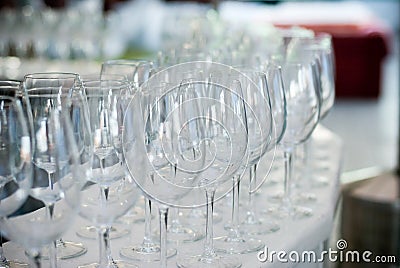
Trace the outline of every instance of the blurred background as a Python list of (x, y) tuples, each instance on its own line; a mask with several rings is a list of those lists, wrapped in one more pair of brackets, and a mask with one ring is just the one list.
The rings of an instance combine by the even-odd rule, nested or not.
[(343, 156), (341, 181), (343, 189), (341, 202), (338, 208), (335, 228), (332, 234), (332, 242), (343, 236), (354, 245), (363, 248), (377, 247), (376, 253), (400, 255), (399, 181), (397, 172), (399, 168), (399, 63), (400, 1), (393, 0), (337, 1), (219, 1), (101, 0), (0, 0), (0, 78), (21, 79), (23, 74), (33, 71), (70, 70), (81, 73), (92, 73), (98, 69), (102, 61), (113, 58), (141, 58), (152, 57), (159, 50), (168, 45), (168, 39), (185, 34), (185, 23), (197, 17), (205, 16), (212, 20), (209, 8), (214, 8), (222, 19), (234, 24), (251, 22), (261, 29), (270, 25), (287, 26), (299, 26), (332, 34), (336, 64), (336, 100), (333, 108), (322, 124), (337, 134), (343, 141)]

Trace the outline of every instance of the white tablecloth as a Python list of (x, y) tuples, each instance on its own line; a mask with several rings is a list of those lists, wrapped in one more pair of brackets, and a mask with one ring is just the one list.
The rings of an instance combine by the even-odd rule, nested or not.
[[(328, 179), (328, 185), (310, 188), (310, 192), (316, 193), (317, 201), (308, 203), (309, 207), (313, 209), (313, 216), (308, 218), (298, 220), (280, 221), (280, 230), (274, 233), (258, 236), (266, 245), (269, 251), (284, 251), (288, 254), (294, 250), (300, 254), (304, 251), (315, 251), (317, 256), (323, 242), (328, 239), (332, 229), (334, 214), (340, 190), (339, 182), (342, 154), (342, 142), (335, 134), (320, 125), (313, 133), (311, 149), (311, 158), (310, 162), (313, 166), (314, 174)], [(87, 253), (79, 257), (67, 260), (59, 260), (59, 267), (73, 267), (98, 261), (98, 244), (96, 240), (84, 239), (76, 235), (76, 229), (91, 224), (78, 216), (73, 226), (63, 237), (66, 241), (82, 242), (88, 249)], [(110, 240), (114, 259), (123, 259), (118, 252), (121, 247), (134, 243), (138, 244), (142, 240), (144, 231), (143, 223), (125, 226), (131, 229), (131, 234), (125, 237)], [(239, 256), (244, 267), (291, 267), (297, 265), (307, 267), (317, 267), (319, 263), (302, 263), (280, 262), (276, 258), (274, 262), (260, 262), (257, 258), (257, 252)], [(260, 211), (272, 204), (268, 197), (273, 193), (283, 189), (281, 183), (272, 184), (267, 182), (256, 199), (256, 204)], [(215, 204), (217, 211), (223, 211), (223, 221), (215, 225), (214, 232), (216, 237), (227, 234), (223, 228), (224, 223), (229, 220), (231, 211), (227, 201), (222, 201)], [(5, 255), (12, 260), (27, 261), (23, 249), (14, 243), (9, 242), (4, 245)], [(201, 253), (203, 240), (194, 243), (177, 245), (178, 254), (187, 254)], [(271, 180), (283, 177), (282, 163), (276, 163), (281, 168), (271, 173)], [(135, 263), (140, 267), (159, 267), (158, 263)], [(169, 267), (176, 267), (176, 257), (171, 257), (168, 263)], [(156, 216), (153, 221), (153, 227), (158, 227), (158, 220)], [(43, 266), (48, 268), (48, 261), (43, 261)]]

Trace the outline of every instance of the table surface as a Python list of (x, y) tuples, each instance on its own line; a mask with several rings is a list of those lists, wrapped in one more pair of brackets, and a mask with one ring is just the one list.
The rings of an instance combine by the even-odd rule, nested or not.
[[(313, 210), (313, 216), (304, 219), (294, 220), (279, 220), (280, 230), (274, 233), (256, 236), (264, 242), (269, 252), (274, 251), (278, 252), (283, 250), (288, 254), (293, 251), (301, 253), (305, 251), (318, 250), (323, 241), (329, 238), (332, 228), (335, 209), (340, 192), (339, 181), (342, 157), (342, 142), (334, 133), (322, 126), (318, 126), (312, 136), (310, 150), (310, 164), (313, 171), (311, 176), (315, 178), (324, 178), (327, 183), (308, 188), (310, 192), (315, 194), (317, 200), (304, 204)], [(276, 193), (283, 190), (282, 182), (283, 172), (283, 158), (277, 157), (275, 167), (265, 183), (256, 195), (255, 203), (261, 217), (271, 221), (270, 216), (261, 212), (275, 205), (270, 197)], [(58, 260), (59, 267), (76, 267), (80, 265), (96, 262), (98, 258), (98, 242), (93, 239), (84, 239), (76, 235), (76, 229), (91, 224), (78, 216), (73, 226), (62, 238), (66, 241), (82, 242), (87, 248), (87, 253), (79, 257), (67, 260)], [(130, 229), (131, 233), (124, 237), (111, 240), (112, 253), (115, 260), (125, 259), (118, 254), (121, 247), (140, 243), (143, 237), (144, 229), (143, 223), (135, 223), (130, 225), (122, 226)], [(277, 261), (276, 257), (274, 261), (260, 262), (257, 257), (257, 252), (240, 255), (243, 267), (292, 267), (299, 263)], [(218, 201), (215, 205), (216, 211), (223, 215), (223, 220), (215, 224), (214, 233), (215, 237), (227, 234), (223, 228), (224, 223), (231, 218), (230, 199)], [(11, 260), (27, 261), (24, 251), (20, 246), (12, 242), (6, 242), (4, 246), (5, 256)], [(193, 243), (185, 243), (177, 244), (178, 257), (187, 254), (201, 253), (203, 240)], [(140, 267), (158, 267), (159, 263), (142, 263), (134, 262)], [(176, 256), (169, 259), (168, 267), (176, 267)], [(153, 221), (153, 227), (158, 227), (158, 219), (156, 216)], [(48, 261), (44, 260), (43, 267), (48, 267)], [(261, 163), (259, 169), (266, 168)], [(305, 267), (313, 267), (309, 262)], [(247, 193), (243, 191), (242, 198)], [(122, 225), (116, 225), (119, 229)], [(244, 197), (242, 202), (246, 202)]]

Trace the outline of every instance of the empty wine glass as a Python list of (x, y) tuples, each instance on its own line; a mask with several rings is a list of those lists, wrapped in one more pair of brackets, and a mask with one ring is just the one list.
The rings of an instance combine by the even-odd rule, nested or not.
[[(32, 261), (32, 267), (41, 267), (40, 251), (43, 246), (53, 243), (70, 227), (78, 208), (80, 201), (80, 186), (79, 179), (84, 176), (84, 170), (78, 160), (78, 151), (75, 141), (69, 114), (67, 110), (68, 102), (62, 101), (61, 95), (57, 98), (51, 98), (41, 95), (31, 94), (28, 99), (32, 105), (32, 132), (35, 138), (33, 158), (32, 162), (34, 166), (33, 183), (30, 189), (30, 196), (39, 201), (45, 207), (22, 215), (11, 215), (1, 219), (1, 228), (7, 237), (23, 246)], [(29, 103), (25, 103), (24, 109), (29, 109)], [(56, 263), (51, 261), (50, 264), (53, 268)], [(50, 171), (51, 176), (47, 176)]]
[[(90, 74), (79, 74), (81, 81), (86, 82), (90, 81), (109, 80), (121, 81), (125, 82), (129, 82), (126, 75), (120, 74), (107, 74), (94, 73)], [(92, 225), (85, 225), (77, 230), (77, 235), (84, 238), (93, 239), (97, 239), (98, 235), (98, 232), (96, 227)], [(129, 234), (130, 232), (128, 228), (125, 228), (121, 225), (116, 226), (114, 225), (107, 231), (108, 233), (109, 239), (113, 239), (122, 237)], [(124, 223), (129, 223), (130, 225), (131, 221), (124, 221)]]
[(295, 146), (303, 142), (309, 138), (316, 126), (318, 121), (320, 109), (320, 96), (318, 67), (315, 61), (305, 61), (303, 62), (287, 62), (282, 69), (283, 71), (285, 94), (287, 105), (287, 121), (285, 133), (280, 143), (284, 151), (285, 170), (284, 185), (284, 194), (279, 214), (281, 218), (289, 216), (298, 218), (305, 217), (312, 215), (312, 210), (296, 206), (292, 202), (291, 186), (293, 175), (293, 170), (294, 152)]
[[(121, 254), (126, 257), (141, 260), (144, 258), (148, 261), (159, 258), (157, 250), (158, 246), (156, 242), (153, 240), (151, 232), (151, 222), (152, 218), (151, 211), (152, 210), (151, 201), (144, 197), (143, 200), (144, 209), (138, 204), (119, 220), (123, 223), (130, 223), (143, 220), (143, 215), (144, 213), (145, 231), (144, 240), (141, 246), (134, 245), (131, 247), (132, 251), (128, 250), (122, 250)], [(124, 75), (131, 85), (133, 91), (135, 91), (146, 81), (147, 81), (154, 69), (153, 63), (150, 61), (139, 59), (133, 59), (127, 60), (109, 60), (102, 63), (101, 74), (102, 77), (116, 74), (120, 75)], [(121, 228), (117, 228), (113, 227), (111, 233), (115, 235)]]
[(124, 158), (122, 154), (122, 135), (124, 131), (132, 132), (134, 127), (128, 124), (123, 124), (123, 120), (127, 105), (133, 96), (130, 86), (126, 81), (112, 80), (93, 80), (87, 81), (83, 80), (83, 85), (87, 98), (89, 113), (90, 130), (92, 134), (93, 144), (93, 159), (91, 163), (92, 172), (82, 190), (82, 200), (80, 206), (80, 215), (91, 222), (97, 229), (100, 248), (99, 253), (99, 262), (80, 266), (81, 267), (135, 267), (137, 266), (125, 261), (117, 261), (112, 258), (111, 253), (108, 232), (115, 220), (125, 214), (135, 203), (138, 196), (137, 188), (135, 182), (129, 175), (126, 168)]
[[(318, 67), (319, 73), (321, 105), (319, 122), (321, 122), (327, 115), (332, 108), (334, 103), (335, 93), (335, 69), (332, 41), (331, 40), (331, 35), (324, 33), (318, 33), (311, 39), (301, 39), (297, 45), (294, 53), (300, 54), (302, 58), (308, 58), (316, 61)], [(327, 168), (327, 160), (329, 159), (329, 155), (326, 151), (326, 145), (321, 145), (315, 148), (311, 151), (311, 147), (312, 139), (307, 139), (302, 145), (297, 147), (301, 150), (301, 158), (302, 168), (300, 173), (301, 175), (298, 187), (309, 188), (313, 186), (320, 186), (328, 184), (327, 178), (320, 174), (320, 171)], [(302, 202), (309, 201), (315, 201), (316, 199), (315, 195), (311, 193), (301, 193), (298, 199)], [(309, 159), (312, 155), (317, 161), (311, 163)], [(312, 174), (311, 170), (317, 171)], [(305, 178), (312, 178), (310, 179), (303, 179)]]
[[(161, 244), (153, 238), (151, 227), (151, 212), (153, 200), (147, 195), (144, 192), (145, 198), (145, 209), (144, 236), (143, 240), (140, 244), (130, 245), (121, 249), (120, 254), (125, 257), (142, 262), (153, 262), (161, 260)], [(151, 87), (147, 85), (141, 85), (146, 88), (135, 94), (139, 94), (135, 99), (136, 102), (131, 104), (128, 109), (127, 114), (145, 115), (148, 107), (152, 105), (149, 101), (154, 101), (156, 96), (160, 96), (168, 90), (166, 82), (160, 81), (157, 85), (151, 84)], [(167, 258), (174, 256), (177, 252), (175, 248), (168, 248), (165, 253)], [(128, 123), (137, 124), (131, 122), (135, 121), (144, 122), (145, 118), (142, 119), (137, 117), (127, 117)], [(165, 115), (160, 113), (166, 110), (155, 110), (151, 111), (151, 115), (158, 116), (158, 118)], [(147, 176), (154, 177), (154, 172)], [(162, 207), (159, 212), (166, 212)], [(138, 125), (138, 130), (141, 130), (141, 125)], [(130, 166), (129, 161), (126, 165)], [(163, 158), (162, 154), (159, 158)], [(164, 162), (166, 166), (168, 162)], [(165, 216), (164, 214), (159, 216)]]
[[(155, 69), (153, 62), (148, 60), (140, 59), (116, 59), (112, 60), (108, 60), (103, 62), (101, 68), (101, 78), (117, 75), (121, 75), (125, 76), (126, 80), (130, 83), (133, 91), (136, 91), (143, 83), (143, 82), (147, 81), (151, 74), (154, 73)], [(137, 220), (143, 220), (143, 208), (136, 206), (131, 210), (121, 219), (123, 222), (130, 223)], [(147, 206), (151, 206), (151, 201), (147, 200), (143, 200), (143, 205), (146, 206), (145, 211), (150, 211), (151, 209)], [(145, 216), (144, 220), (149, 219), (149, 215)]]
[[(74, 131), (78, 131), (82, 132), (87, 126), (87, 107), (85, 97), (81, 89), (81, 83), (79, 75), (75, 73), (49, 72), (44, 73), (34, 73), (25, 75), (23, 85), (28, 95), (31, 94), (37, 95), (44, 94), (43, 98), (56, 99), (59, 97), (64, 101), (68, 99), (68, 109), (71, 109), (71, 118), (74, 127)], [(49, 258), (54, 261), (57, 259), (67, 259), (77, 257), (85, 254), (87, 250), (85, 246), (81, 243), (69, 241), (65, 241), (61, 238), (55, 242), (55, 248), (45, 249), (41, 252), (43, 258)], [(91, 154), (88, 143), (91, 140), (85, 135), (89, 134), (74, 133), (77, 140), (77, 144), (82, 148), (79, 148), (80, 155), (82, 156), (81, 160), (87, 162), (87, 154)], [(51, 177), (51, 172), (47, 174)]]
[[(334, 54), (331, 35), (326, 33), (320, 32), (311, 37), (309, 36), (302, 36), (300, 37), (292, 36), (286, 50), (286, 58), (289, 60), (301, 59), (306, 60), (315, 60), (317, 64), (320, 74), (319, 79), (321, 84), (320, 91), (321, 102), (320, 121), (327, 115), (333, 106), (335, 97), (335, 71)], [(303, 153), (307, 156), (307, 151)]]
[[(242, 166), (240, 170), (232, 178), (233, 182), (232, 197), (232, 217), (231, 221), (227, 227), (228, 234), (226, 236), (220, 237), (215, 241), (215, 246), (218, 251), (220, 251), (232, 254), (242, 254), (256, 251), (262, 248), (264, 244), (261, 240), (253, 238), (247, 234), (243, 236), (240, 232), (239, 221), (239, 207), (238, 198), (240, 186), (241, 175), (247, 167), (247, 162), (246, 165)], [(255, 146), (256, 141), (252, 139), (252, 134), (261, 133), (265, 131), (266, 135), (265, 140), (258, 140), (259, 143), (268, 142), (268, 137), (271, 126), (269, 125), (270, 121), (265, 118), (259, 123), (255, 123), (257, 120), (256, 116), (251, 107), (249, 106), (246, 110), (246, 127), (248, 128), (249, 144), (253, 143)], [(267, 94), (264, 105), (259, 105), (264, 108), (264, 113), (262, 114), (267, 116), (270, 111), (268, 105), (269, 101), (268, 100), (269, 96)], [(241, 88), (242, 85), (239, 80), (236, 80), (232, 86), (235, 87)], [(250, 101), (246, 100), (249, 105), (254, 104)], [(243, 86), (245, 92), (247, 84), (246, 83)], [(251, 152), (250, 149), (248, 152), (250, 157)], [(269, 94), (265, 90), (264, 93)], [(259, 129), (263, 127), (265, 129)], [(264, 90), (264, 88), (259, 90)]]
[[(168, 69), (156, 74), (143, 84), (140, 92), (140, 98), (144, 109), (143, 126), (138, 129), (137, 137), (141, 139), (137, 146), (136, 151), (125, 151), (127, 162), (131, 172), (144, 193), (159, 205), (160, 223), (160, 267), (166, 267), (168, 254), (167, 241), (167, 214), (170, 207), (181, 207), (185, 204), (180, 202), (197, 186), (198, 175), (205, 164), (205, 151), (203, 119), (200, 115), (200, 105), (197, 94), (198, 86), (190, 80), (172, 81), (164, 87), (160, 87), (172, 70)], [(137, 157), (138, 152), (143, 152), (143, 159)], [(143, 171), (140, 166), (148, 166), (147, 171)]]
[[(32, 182), (32, 167), (31, 163), (33, 142), (29, 130), (30, 119), (24, 113), (20, 100), (16, 95), (20, 93), (20, 83), (16, 81), (0, 81), (0, 112), (1, 116), (0, 123), (0, 212), (0, 218), (16, 213), (19, 208), (27, 199)], [(27, 267), (28, 264), (14, 260), (8, 260), (3, 254), (2, 241), (3, 237), (0, 233), (0, 267)], [(2, 229), (0, 224), (0, 231)]]
[[(259, 90), (259, 94), (245, 95), (245, 99), (248, 104), (246, 107), (248, 110), (247, 115), (247, 119), (249, 131), (249, 144), (253, 143), (253, 149), (257, 143), (264, 149), (259, 149), (258, 155), (251, 156), (251, 163), (255, 163), (255, 170), (257, 167), (257, 163), (265, 153), (271, 151), (280, 140), (284, 133), (286, 121), (286, 103), (283, 88), (283, 83), (280, 66), (271, 64), (267, 67), (265, 72), (249, 69), (239, 69), (245, 77), (240, 79), (244, 84), (245, 89), (249, 86), (249, 82), (256, 84)], [(242, 254), (259, 250), (265, 244), (261, 241), (251, 236), (253, 235), (273, 232), (279, 230), (279, 226), (272, 221), (267, 222), (265, 219), (260, 219), (256, 213), (254, 206), (253, 196), (266, 178), (267, 173), (261, 182), (256, 183), (255, 172), (253, 169), (250, 175), (251, 182), (249, 192), (249, 205), (244, 222), (239, 223), (239, 188), (240, 180), (234, 175), (233, 199), (232, 220), (226, 227), (228, 234), (226, 237), (219, 238), (216, 242), (216, 247), (220, 250), (230, 253)], [(258, 134), (264, 132), (265, 136)], [(260, 100), (261, 95), (264, 101)], [(255, 149), (250, 152), (255, 153)]]
[[(204, 238), (204, 233), (197, 228), (192, 226), (186, 226), (179, 220), (180, 208), (178, 207), (170, 207), (168, 211), (169, 211), (169, 224), (167, 230), (168, 236), (168, 240), (174, 242), (192, 242), (197, 241)], [(184, 93), (189, 92), (194, 89), (194, 85), (192, 82), (190, 70), (185, 78), (181, 81), (177, 90), (181, 96), (185, 96)], [(164, 81), (160, 81), (160, 87), (154, 87), (148, 90), (152, 92), (152, 94), (156, 96), (161, 94), (162, 95), (168, 88), (172, 86), (171, 83), (167, 83)], [(167, 255), (170, 256), (176, 250), (169, 247), (167, 251)], [(184, 176), (188, 174), (177, 172), (173, 175), (178, 176)], [(168, 76), (158, 75), (164, 79), (168, 80)], [(152, 243), (151, 238), (148, 242)], [(194, 94), (192, 92), (187, 94)]]
[[(247, 209), (245, 219), (241, 224), (241, 232), (249, 234), (256, 235), (275, 232), (280, 229), (279, 225), (273, 221), (260, 218), (254, 204), (254, 197), (255, 193), (267, 177), (267, 173), (260, 182), (257, 176), (257, 168), (260, 161), (264, 154), (274, 150), (281, 138), (285, 129), (285, 100), (283, 88), (283, 82), (279, 66), (271, 64), (267, 67), (265, 72), (256, 72), (249, 70), (243, 70), (244, 74), (248, 75), (253, 82), (259, 87), (267, 104), (268, 110), (259, 103), (257, 96), (248, 96), (247, 98), (256, 117), (261, 123), (257, 121), (252, 123), (253, 131), (249, 138), (249, 142), (254, 144), (251, 151), (252, 155), (250, 156), (251, 162), (249, 169), (249, 176), (250, 180), (249, 185)], [(263, 118), (264, 117), (260, 116), (269, 110), (271, 114), (269, 118)], [(267, 139), (265, 131), (269, 125), (270, 131)], [(262, 129), (261, 135), (255, 130)], [(270, 121), (264, 122), (267, 119)]]

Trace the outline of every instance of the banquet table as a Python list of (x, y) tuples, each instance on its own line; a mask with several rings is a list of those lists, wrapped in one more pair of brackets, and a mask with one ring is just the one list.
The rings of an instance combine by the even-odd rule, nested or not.
[[(329, 238), (332, 231), (337, 202), (340, 195), (340, 183), (339, 179), (341, 171), (342, 153), (342, 141), (335, 133), (320, 125), (315, 130), (311, 138), (310, 155), (309, 163), (311, 167), (313, 178), (322, 179), (323, 183), (304, 189), (315, 194), (316, 199), (304, 204), (313, 210), (313, 215), (302, 219), (278, 220), (281, 229), (277, 232), (258, 236), (266, 245), (268, 252), (276, 252), (283, 251), (288, 254), (295, 251), (300, 254), (305, 251), (314, 251), (318, 257), (323, 249), (324, 242)], [(282, 191), (283, 187), (282, 179), (283, 175), (283, 161), (281, 157), (277, 157), (274, 167), (267, 180), (256, 195), (255, 203), (260, 216), (268, 220), (272, 218), (267, 212), (269, 207), (275, 205), (271, 196), (277, 192)], [(98, 258), (98, 242), (94, 239), (85, 239), (75, 234), (78, 229), (91, 223), (77, 216), (72, 226), (62, 238), (66, 241), (82, 242), (87, 248), (87, 252), (83, 255), (75, 258), (58, 261), (59, 267), (76, 267), (80, 265), (96, 262)], [(275, 257), (272, 262), (269, 258), (264, 263), (257, 258), (258, 252), (238, 256), (242, 261), (242, 267), (318, 267), (322, 264), (318, 262), (304, 262), (290, 261), (286, 255), (287, 261), (280, 261)], [(127, 260), (118, 253), (121, 247), (139, 243), (143, 240), (144, 226), (143, 221), (126, 226), (132, 231), (129, 235), (111, 240), (112, 254), (115, 260)], [(168, 267), (176, 267), (176, 258), (188, 254), (201, 253), (203, 240), (192, 243), (168, 244), (169, 247), (177, 246), (178, 256), (171, 257), (168, 261)], [(221, 200), (215, 204), (216, 211), (222, 214), (223, 220), (215, 224), (214, 233), (215, 237), (227, 234), (223, 227), (225, 222), (230, 219), (231, 208), (229, 200)], [(5, 256), (11, 260), (28, 261), (21, 246), (8, 241), (4, 246)], [(140, 267), (159, 267), (159, 263), (145, 263), (133, 262)], [(154, 216), (153, 227), (158, 227), (158, 218)], [(43, 267), (49, 267), (49, 261), (43, 260)], [(259, 166), (260, 170), (264, 168), (263, 162)]]

